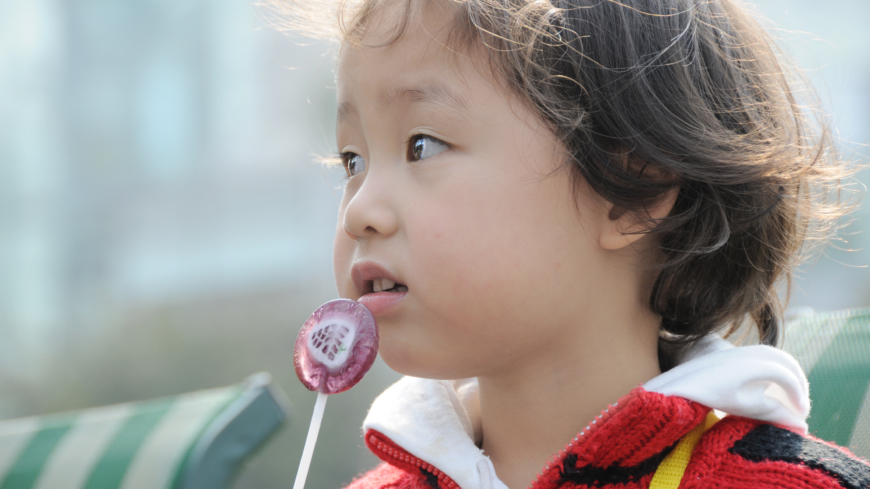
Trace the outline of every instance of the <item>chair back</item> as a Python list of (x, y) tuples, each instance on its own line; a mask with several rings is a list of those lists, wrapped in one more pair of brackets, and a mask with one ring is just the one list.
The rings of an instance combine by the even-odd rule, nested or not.
[(824, 440), (831, 441), (848, 448), (861, 457), (870, 459), (870, 308), (829, 312), (814, 312), (810, 310), (796, 313), (786, 321), (785, 337), (783, 349), (794, 355), (808, 376), (812, 409), (808, 421), (810, 433)]
[(243, 460), (266, 441), (284, 422), (286, 410), (284, 396), (272, 383), (269, 374), (261, 373), (250, 377), (238, 385), (189, 393), (168, 398), (95, 408), (71, 413), (0, 421), (0, 489), (221, 489), (227, 486)]

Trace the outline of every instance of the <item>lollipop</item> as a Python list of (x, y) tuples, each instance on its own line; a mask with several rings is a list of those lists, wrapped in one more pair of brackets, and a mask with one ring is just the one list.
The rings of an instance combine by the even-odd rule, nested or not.
[(294, 349), (294, 361), (296, 374), (305, 387), (318, 393), (310, 426), (293, 489), (302, 489), (306, 480), (328, 395), (342, 392), (349, 389), (359, 382), (371, 367), (377, 354), (379, 336), (377, 326), (371, 312), (360, 303), (346, 299), (337, 299), (324, 304), (314, 311), (298, 333)]

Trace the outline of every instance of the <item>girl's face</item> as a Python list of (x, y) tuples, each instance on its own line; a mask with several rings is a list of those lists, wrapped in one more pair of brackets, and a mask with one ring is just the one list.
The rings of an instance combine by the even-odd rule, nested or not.
[(539, 120), (536, 114), (514, 98), (487, 73), (485, 60), (451, 52), (445, 45), (449, 16), (433, 11), (412, 25), (398, 42), (376, 48), (387, 35), (373, 27), (360, 46), (345, 45), (339, 58), (337, 143), (349, 174), (342, 199), (334, 247), (334, 273), (340, 295), (368, 305), (380, 326), (382, 359), (397, 372), (426, 378), (462, 378), (487, 375), (521, 367), (529, 358), (558, 354), (604, 299), (596, 283), (607, 274), (596, 235), (605, 204), (582, 185), (575, 201), (561, 143)]

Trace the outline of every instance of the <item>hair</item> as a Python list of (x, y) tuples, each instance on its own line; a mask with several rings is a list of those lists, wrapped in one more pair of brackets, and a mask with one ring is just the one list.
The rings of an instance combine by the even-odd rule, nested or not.
[[(686, 347), (714, 331), (728, 337), (748, 323), (763, 344), (776, 345), (782, 336), (779, 284), (790, 286), (793, 271), (803, 258), (835, 234), (839, 218), (852, 207), (842, 196), (843, 180), (853, 171), (838, 158), (825, 115), (819, 111), (815, 95), (758, 22), (734, 0), (338, 0), (326, 9), (323, 0), (266, 0), (261, 4), (278, 13), (278, 27), (344, 43), (360, 42), (374, 15), (382, 8), (400, 9), (389, 44), (400, 38), (410, 22), (426, 5), (439, 4), (455, 9), (450, 42), (461, 51), (486, 53), (492, 73), (522, 101), (531, 105), (565, 145), (574, 182), (584, 181), (619, 213), (630, 212), (648, 223), (644, 232), (653, 236), (660, 252), (649, 300), (650, 309), (661, 317), (659, 362), (663, 372), (672, 367)], [(676, 202), (666, 219), (652, 220), (644, 210), (677, 187)]]

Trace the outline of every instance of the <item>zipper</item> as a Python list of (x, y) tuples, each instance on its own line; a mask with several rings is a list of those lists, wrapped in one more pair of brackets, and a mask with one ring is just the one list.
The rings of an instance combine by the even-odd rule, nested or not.
[(584, 443), (596, 430), (600, 426), (614, 415), (622, 406), (626, 404), (629, 397), (633, 395), (633, 391), (614, 403), (609, 405), (582, 430), (556, 455), (552, 457), (541, 472), (540, 471), (527, 489), (533, 489), (540, 482), (554, 482), (552, 481), (543, 481), (545, 474), (553, 473), (551, 469), (559, 468), (559, 475), (564, 471), (564, 461), (569, 452)]
[(458, 485), (448, 476), (432, 465), (412, 455), (398, 445), (386, 436), (376, 430), (370, 429), (365, 436), (365, 441), (369, 449), (382, 460), (392, 465), (412, 473), (416, 470), (422, 470), (428, 472), (437, 478), (440, 489), (460, 489)]

